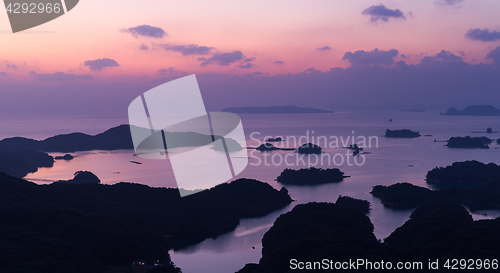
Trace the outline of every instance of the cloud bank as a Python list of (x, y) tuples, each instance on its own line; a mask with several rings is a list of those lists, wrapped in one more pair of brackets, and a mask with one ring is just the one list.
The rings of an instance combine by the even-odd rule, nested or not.
[(327, 46), (325, 46), (323, 47), (315, 49), (318, 51), (327, 51), (331, 50), (331, 47)]
[(342, 59), (350, 62), (352, 66), (363, 65), (372, 65), (376, 64), (385, 65), (390, 65), (395, 63), (394, 58), (398, 56), (398, 50), (392, 49), (387, 51), (375, 49), (371, 51), (360, 50), (353, 53), (351, 52), (346, 52)]
[(52, 74), (39, 74), (34, 71), (29, 71), (29, 75), (36, 78), (36, 80), (41, 81), (48, 81), (67, 82), (71, 82), (77, 80), (91, 80), (94, 78), (89, 74), (79, 75), (63, 73), (64, 72), (56, 72)]
[(242, 60), (244, 57), (241, 51), (232, 51), (234, 52), (224, 53), (218, 53), (207, 59), (208, 58), (199, 58), (199, 60), (203, 61), (200, 66), (205, 66), (209, 64), (216, 63), (217, 63), (221, 66), (226, 66), (232, 63)]
[(115, 60), (107, 58), (101, 58), (103, 59), (89, 60), (88, 60), (84, 62), (84, 66), (88, 66), (91, 70), (96, 71), (100, 71), (105, 68), (109, 68), (118, 67), (119, 65)]
[(364, 10), (363, 10), (362, 14), (370, 16), (370, 21), (374, 23), (375, 23), (379, 20), (383, 20), (381, 21), (386, 22), (391, 18), (395, 18), (398, 19), (398, 18), (406, 20), (406, 18), (401, 10), (397, 9), (390, 9), (381, 4), (379, 5), (374, 5), (369, 7)]
[(491, 31), (491, 32), (487, 29), (482, 29), (476, 28), (478, 29), (470, 29), (465, 35), (465, 37), (472, 40), (476, 40), (484, 42), (495, 41), (500, 40), (500, 32), (495, 31)]
[(139, 36), (154, 38), (162, 38), (168, 35), (164, 30), (158, 27), (154, 27), (149, 25), (140, 25), (142, 26), (133, 27), (126, 29), (122, 29), (121, 32), (133, 34), (131, 35), (137, 38)]
[(167, 51), (171, 51), (183, 53), (181, 54), (185, 56), (190, 55), (205, 55), (210, 54), (212, 49), (214, 49), (213, 47), (201, 46), (195, 45), (197, 44), (185, 45), (179, 45), (159, 44), (161, 45), (157, 45)]

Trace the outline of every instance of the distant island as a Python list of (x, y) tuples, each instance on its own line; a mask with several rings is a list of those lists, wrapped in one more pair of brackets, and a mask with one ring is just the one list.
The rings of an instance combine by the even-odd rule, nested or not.
[[(301, 272), (327, 271), (364, 272), (421, 272), (431, 272), (435, 270), (428, 270), (429, 262), (439, 260), (439, 268), (442, 268), (446, 260), (460, 259), (456, 257), (470, 257), (484, 259), (497, 259), (500, 252), (500, 238), (498, 234), (500, 219), (474, 221), (472, 217), (465, 208), (455, 203), (441, 202), (422, 205), (412, 212), (409, 219), (381, 242), (375, 236), (372, 222), (366, 215), (354, 209), (337, 204), (327, 203), (317, 203), (299, 204), (290, 211), (277, 218), (273, 225), (262, 238), (262, 257), (258, 263), (249, 263), (236, 273)], [(415, 270), (394, 270), (400, 261), (412, 261), (406, 264)], [(354, 263), (361, 260), (364, 264), (349, 271), (350, 260)], [(381, 261), (386, 263), (383, 271)], [(343, 265), (345, 270), (340, 269)]]
[(421, 136), (419, 132), (408, 130), (410, 129), (393, 130), (387, 129), (385, 133), (385, 137), (392, 138), (414, 138), (419, 137)]
[(323, 153), (323, 149), (318, 145), (311, 143), (307, 143), (302, 145), (296, 149), (296, 152), (300, 154), (319, 154)]
[[(134, 149), (132, 138), (130, 130), (130, 125), (124, 124), (109, 129), (104, 132), (94, 135), (90, 135), (78, 132), (74, 133), (58, 135), (42, 140), (37, 140), (21, 137), (6, 138), (0, 141), (0, 151), (10, 152), (27, 151), (58, 152), (67, 153), (79, 151), (102, 150)], [(165, 132), (165, 137), (174, 140), (179, 145), (175, 147), (183, 147), (209, 144), (213, 142), (212, 136), (193, 132)], [(151, 135), (151, 130), (146, 128), (135, 127), (140, 133), (141, 129), (145, 135)], [(217, 135), (213, 137), (217, 140), (221, 138)], [(155, 131), (155, 134), (161, 134), (161, 131)], [(147, 141), (140, 145), (148, 145)]]
[(312, 168), (299, 169), (301, 170), (286, 169), (277, 177), (276, 181), (283, 184), (296, 185), (313, 185), (320, 184), (341, 182), (345, 178), (350, 176), (344, 176), (343, 172), (336, 168), (330, 169), (323, 169), (311, 167)]
[(419, 109), (407, 109), (399, 110), (399, 112), (426, 112), (426, 110), (421, 108), (417, 108)]
[(269, 143), (264, 143), (255, 148), (255, 149), (262, 152), (269, 151), (280, 150), (289, 151), (296, 150), (293, 148), (283, 148), (275, 147), (273, 144)]
[(55, 156), (54, 159), (57, 160), (64, 160), (69, 161), (73, 159), (74, 157), (70, 154), (66, 154), (63, 156)]
[(453, 187), (467, 188), (468, 187), (492, 183), (495, 182), (500, 185), (500, 165), (496, 165), (495, 163), (484, 164), (484, 163), (473, 160), (472, 161), (458, 162), (453, 163), (451, 166), (443, 167), (437, 167), (427, 172), (426, 177), (426, 182), (436, 188)]
[(443, 115), (458, 115), (479, 116), (499, 116), (500, 114), (500, 110), (490, 105), (472, 105), (474, 106), (469, 106), (467, 107), (463, 110), (459, 110), (453, 107), (450, 107), (444, 114), (440, 113)]
[(488, 144), (492, 144), (492, 140), (486, 137), (473, 137), (468, 136), (464, 137), (452, 137), (446, 142), (448, 142), (445, 146), (449, 147), (450, 148), (458, 148), (477, 149), (475, 148), (484, 149), (489, 149), (489, 148)]
[(269, 106), (265, 107), (232, 107), (223, 109), (222, 112), (240, 113), (261, 114), (274, 114), (295, 113), (334, 113), (334, 111), (325, 110), (313, 108), (300, 107), (294, 106)]
[[(109, 129), (104, 132), (94, 135), (90, 135), (78, 132), (74, 133), (58, 135), (42, 140), (36, 140), (23, 137), (13, 137), (0, 140), (0, 171), (20, 178), (37, 171), (39, 167), (52, 167), (54, 163), (54, 159), (61, 160), (71, 160), (73, 156), (69, 154), (63, 156), (51, 157), (47, 152), (72, 153), (79, 151), (104, 150), (134, 149), (132, 138), (129, 125), (124, 124)], [(213, 143), (212, 136), (193, 132), (164, 132), (165, 136), (177, 143), (177, 147), (183, 147), (200, 145), (205, 145)], [(229, 152), (243, 149), (235, 140), (229, 138), (225, 138)], [(143, 134), (150, 135), (151, 131), (150, 129), (135, 127), (139, 132), (143, 129)], [(138, 146), (147, 149), (148, 141), (145, 141)], [(215, 134), (214, 139), (218, 141), (222, 137)], [(218, 145), (214, 145), (213, 149), (224, 149)], [(163, 131), (155, 131), (155, 134), (161, 134)], [(169, 146), (171, 149), (176, 147)]]
[[(120, 183), (112, 185), (94, 184), (56, 183), (48, 185), (40, 185), (0, 173), (0, 214), (2, 221), (0, 228), (0, 249), (2, 254), (0, 266), (0, 272), (36, 272), (147, 272), (145, 271), (127, 271), (127, 267), (131, 266), (133, 261), (141, 259), (149, 263), (153, 269), (152, 261), (160, 260), (161, 266), (149, 272), (181, 272), (175, 269), (168, 253), (170, 249), (176, 249), (200, 242), (208, 238), (213, 238), (233, 230), (239, 225), (240, 219), (264, 216), (293, 202), (286, 189), (277, 190), (268, 184), (253, 179), (239, 179), (227, 184), (223, 184), (196, 194), (181, 198), (177, 189), (163, 188), (154, 188), (140, 184)], [(115, 268), (125, 268), (120, 271)]]

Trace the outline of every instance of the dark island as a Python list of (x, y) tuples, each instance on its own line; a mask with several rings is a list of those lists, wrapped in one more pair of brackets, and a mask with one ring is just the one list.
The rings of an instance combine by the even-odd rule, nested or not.
[(267, 142), (280, 142), (284, 140), (280, 137), (275, 137), (277, 138), (271, 138), (264, 140)]
[[(53, 136), (43, 140), (37, 140), (20, 137), (7, 138), (0, 141), (0, 151), (8, 152), (29, 151), (72, 153), (78, 151), (105, 150), (134, 149), (132, 138), (129, 125), (122, 125), (114, 127), (96, 135), (90, 135), (82, 133), (73, 133)], [(180, 145), (176, 147), (205, 145), (213, 142), (211, 135), (205, 135), (193, 132), (165, 132), (165, 137), (173, 140)], [(150, 135), (152, 131), (149, 129), (136, 127), (136, 130), (143, 130), (143, 134)], [(214, 136), (215, 140), (221, 139), (221, 136)], [(155, 131), (156, 134), (161, 134), (161, 131)]]
[(348, 196), (339, 196), (335, 203), (335, 204), (339, 206), (343, 206), (355, 209), (362, 212), (366, 214), (369, 213), (371, 205), (369, 201), (358, 199), (353, 198)]
[(490, 209), (500, 209), (500, 166), (493, 163), (485, 164), (475, 161), (467, 161), (465, 162), (458, 162), (444, 168), (440, 167), (429, 171), (426, 179), (429, 184), (439, 189), (432, 190), (407, 183), (399, 183), (388, 186), (377, 185), (373, 187), (371, 194), (380, 199), (384, 206), (395, 208), (412, 208), (424, 203), (435, 202), (455, 202), (468, 206), (471, 210)]
[(274, 146), (273, 144), (269, 143), (265, 143), (260, 145), (256, 148), (255, 149), (259, 151), (267, 151), (280, 150), (280, 148)]
[(323, 169), (311, 167), (312, 168), (299, 169), (301, 170), (286, 169), (277, 177), (276, 181), (283, 184), (296, 185), (313, 185), (320, 184), (341, 182), (345, 178), (350, 176), (344, 176), (343, 172), (336, 168), (330, 169)]
[(313, 108), (308, 108), (293, 106), (268, 106), (266, 107), (236, 107), (226, 108), (221, 111), (224, 112), (239, 113), (262, 114), (278, 114), (299, 113), (335, 113), (332, 111), (325, 110)]
[(360, 147), (359, 148), (358, 144), (352, 144), (348, 147), (344, 147), (353, 151), (353, 155), (357, 155), (361, 153), (360, 152), (364, 149)]
[(478, 185), (484, 185), (494, 183), (500, 184), (500, 166), (493, 163), (486, 164), (473, 160), (474, 161), (456, 162), (450, 166), (444, 167), (437, 167), (429, 171), (426, 176), (426, 182), (436, 188), (455, 187), (465, 188)]
[(131, 272), (132, 261), (143, 260), (152, 265), (153, 261), (161, 260), (165, 267), (163, 272), (179, 272), (170, 263), (169, 250), (200, 242), (207, 238), (213, 238), (235, 229), (242, 218), (259, 217), (290, 204), (292, 200), (284, 187), (279, 192), (266, 183), (249, 179), (240, 179), (227, 184), (223, 184), (196, 194), (181, 198), (177, 189), (153, 188), (143, 185), (128, 183), (119, 183), (114, 185), (67, 183), (55, 183), (48, 185), (39, 185), (0, 173), (0, 254), (0, 272), (39, 272), (43, 273), (62, 272)]
[(442, 115), (458, 115), (479, 116), (499, 116), (500, 114), (500, 110), (490, 105), (472, 105), (474, 106), (469, 106), (467, 107), (463, 110), (459, 110), (455, 108), (451, 107)]
[(66, 154), (63, 156), (57, 156), (53, 158), (56, 160), (64, 160), (68, 161), (73, 159), (74, 157), (70, 154)]
[(302, 145), (296, 149), (296, 152), (300, 154), (319, 154), (323, 153), (323, 149), (318, 145), (316, 145), (311, 143), (307, 143)]
[(452, 137), (446, 142), (448, 142), (445, 146), (449, 147), (450, 148), (456, 148), (477, 149), (475, 148), (484, 149), (489, 149), (489, 148), (488, 144), (492, 144), (492, 140), (486, 137), (473, 137), (468, 136), (464, 137)]
[(74, 177), (73, 179), (56, 181), (55, 183), (62, 183), (83, 184), (99, 184), (101, 181), (96, 175), (89, 171), (78, 171), (74, 173)]
[(419, 132), (408, 130), (410, 129), (392, 130), (387, 129), (385, 133), (385, 137), (392, 138), (414, 138), (419, 137), (421, 136)]
[(43, 152), (31, 151), (1, 152), (0, 149), (0, 171), (13, 176), (21, 178), (25, 176), (29, 173), (33, 173), (37, 171), (41, 167), (52, 167), (54, 163), (54, 158), (46, 153)]
[[(489, 259), (490, 267), (492, 259), (497, 259), (500, 249), (500, 219), (474, 221), (469, 213), (462, 206), (452, 203), (435, 203), (421, 206), (416, 209), (405, 224), (397, 229), (383, 242), (376, 239), (373, 232), (373, 226), (369, 218), (361, 212), (347, 207), (328, 203), (310, 203), (296, 206), (293, 210), (280, 216), (262, 239), (262, 257), (258, 264), (248, 264), (237, 273), (279, 273), (326, 271), (340, 271), (344, 261), (347, 266), (345, 272), (399, 272), (403, 271), (414, 272), (432, 272), (437, 271), (428, 268), (429, 261), (441, 260), (439, 266), (444, 268), (445, 259), (458, 259), (463, 256), (469, 259)], [(395, 270), (397, 263), (403, 261), (411, 261), (408, 265), (414, 270)], [(356, 263), (359, 258), (365, 264), (349, 271), (349, 261)], [(381, 270), (381, 260), (385, 262), (385, 270)], [(387, 270), (390, 262), (391, 270)], [(371, 261), (371, 267), (366, 263)]]

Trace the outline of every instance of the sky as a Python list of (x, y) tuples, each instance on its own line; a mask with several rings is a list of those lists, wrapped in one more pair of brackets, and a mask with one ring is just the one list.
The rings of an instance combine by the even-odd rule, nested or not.
[(344, 1), (172, 1), (83, 0), (67, 14), (45, 24), (17, 33), (12, 33), (6, 12), (0, 12), (0, 115), (94, 114), (126, 116), (128, 104), (137, 96), (158, 85), (186, 75), (196, 74), (208, 111), (217, 111), (226, 107), (245, 106), (295, 105), (335, 110), (416, 106), (436, 107), (455, 106), (465, 102), (500, 105), (500, 1), (492, 0)]

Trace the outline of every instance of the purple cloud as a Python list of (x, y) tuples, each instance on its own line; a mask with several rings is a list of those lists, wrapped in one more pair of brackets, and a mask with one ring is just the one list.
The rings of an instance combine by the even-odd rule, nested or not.
[(327, 51), (331, 50), (331, 47), (327, 46), (325, 46), (323, 47), (315, 49), (318, 51)]
[(448, 6), (452, 6), (457, 4), (463, 2), (463, 0), (438, 0), (434, 3), (437, 5)]
[(434, 56), (431, 57), (427, 56), (423, 58), (421, 62), (422, 64), (435, 63), (437, 62), (442, 63), (451, 63), (455, 64), (462, 63), (466, 64), (463, 62), (463, 58), (455, 55), (449, 51), (442, 50), (442, 51)]
[(251, 74), (258, 76), (265, 76), (270, 75), (268, 73), (264, 73), (257, 71), (258, 72), (254, 72)]
[(251, 63), (247, 63), (243, 65), (238, 66), (243, 69), (249, 68), (252, 68), (254, 65)]
[(190, 55), (203, 55), (210, 54), (210, 51), (215, 48), (211, 47), (203, 46), (199, 46), (195, 44), (187, 45), (178, 45), (160, 44), (159, 46), (165, 50), (170, 51), (178, 52), (183, 53), (181, 54), (185, 56)]
[(119, 65), (115, 60), (107, 58), (101, 58), (103, 59), (89, 60), (88, 60), (84, 62), (84, 66), (88, 66), (91, 70), (96, 71), (100, 71), (104, 68), (110, 67), (108, 68), (118, 67)]
[(273, 64), (277, 64), (279, 66), (286, 64), (282, 61), (276, 61), (274, 62), (273, 63)]
[(482, 30), (478, 28), (476, 29), (471, 29), (466, 32), (465, 37), (472, 40), (476, 40), (484, 42), (495, 41), (500, 40), (500, 32), (495, 31), (491, 31), (491, 33), (488, 29), (484, 29)]
[(160, 69), (157, 71), (157, 75), (160, 77), (177, 76), (185, 75), (188, 74), (188, 73), (184, 71), (180, 71), (173, 68), (174, 67), (170, 67), (167, 69)]
[(490, 59), (493, 60), (493, 64), (497, 65), (498, 67), (500, 64), (500, 46), (497, 46), (496, 48), (487, 54), (486, 59)]
[(8, 68), (15, 70), (18, 68), (15, 64), (11, 64), (7, 63), (6, 66)]
[(121, 32), (128, 33), (132, 34), (135, 38), (139, 38), (137, 37), (140, 36), (155, 38), (162, 38), (168, 35), (163, 29), (156, 27), (155, 27), (148, 25), (140, 25), (142, 26), (133, 27), (126, 29), (122, 29)]
[(144, 43), (138, 48), (141, 50), (145, 50), (146, 52), (149, 48), (148, 45), (147, 47)]
[(217, 63), (221, 66), (225, 66), (231, 64), (231, 63), (239, 61), (243, 59), (243, 55), (241, 51), (232, 51), (234, 52), (224, 53), (218, 53), (207, 59), (205, 58), (201, 58), (198, 60), (202, 60), (201, 66), (205, 66), (209, 64), (216, 63)]
[(350, 62), (352, 66), (359, 65), (372, 65), (376, 64), (389, 65), (394, 64), (394, 59), (398, 54), (398, 50), (392, 49), (387, 51), (375, 49), (371, 51), (360, 50), (353, 53), (351, 52), (346, 52), (342, 59)]
[(34, 77), (39, 81), (50, 81), (67, 82), (71, 82), (77, 80), (91, 80), (94, 78), (89, 74), (79, 75), (63, 73), (64, 72), (58, 72), (51, 74), (38, 74), (34, 71), (30, 71), (29, 74), (30, 75)]
[(386, 22), (392, 17), (393, 18), (401, 18), (405, 20), (406, 20), (406, 18), (401, 10), (397, 9), (390, 9), (381, 4), (379, 5), (374, 5), (367, 8), (361, 13), (364, 15), (369, 15), (370, 17), (370, 21), (375, 23), (379, 20)]
[(9, 74), (5, 72), (0, 72), (0, 76), (8, 76)]

